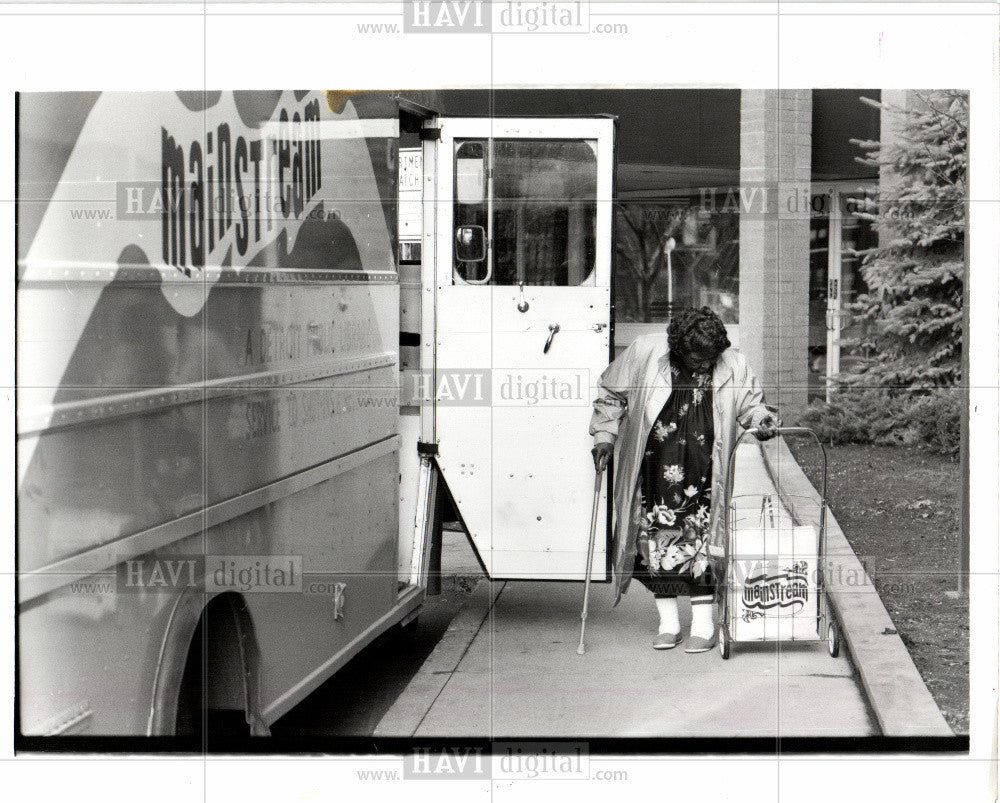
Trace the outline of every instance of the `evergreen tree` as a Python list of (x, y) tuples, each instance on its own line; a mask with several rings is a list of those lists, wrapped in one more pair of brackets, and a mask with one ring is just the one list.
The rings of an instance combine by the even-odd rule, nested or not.
[(862, 274), (870, 290), (851, 305), (851, 312), (865, 322), (866, 334), (854, 351), (868, 356), (859, 373), (844, 377), (847, 384), (883, 387), (890, 392), (919, 391), (956, 385), (960, 378), (966, 211), (967, 149), (969, 105), (967, 93), (958, 91), (914, 93), (916, 102), (906, 109), (863, 98), (865, 102), (900, 118), (899, 134), (890, 142), (851, 140), (868, 153), (857, 161), (881, 168), (883, 188), (876, 200), (857, 199), (861, 216), (879, 225), (880, 245), (863, 252)]

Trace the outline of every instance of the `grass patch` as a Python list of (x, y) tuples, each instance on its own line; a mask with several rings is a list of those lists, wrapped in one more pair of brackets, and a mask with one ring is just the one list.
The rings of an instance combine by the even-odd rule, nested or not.
[[(958, 734), (969, 733), (969, 615), (968, 594), (953, 600), (945, 594), (958, 588), (961, 467), (949, 457), (911, 448), (849, 444), (828, 447), (829, 505), (856, 554), (865, 566), (917, 668), (951, 728)], [(820, 487), (820, 461), (816, 446), (789, 441), (790, 448), (813, 485)]]

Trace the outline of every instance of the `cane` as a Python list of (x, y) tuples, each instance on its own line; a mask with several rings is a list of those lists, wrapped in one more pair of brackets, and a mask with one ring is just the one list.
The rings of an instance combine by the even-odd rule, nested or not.
[(604, 467), (602, 464), (596, 472), (587, 559), (583, 602), (581, 618), (580, 642), (576, 652), (581, 655), (585, 654), (584, 636), (588, 607), (589, 587), (591, 578), (594, 548), (595, 544), (597, 515)]

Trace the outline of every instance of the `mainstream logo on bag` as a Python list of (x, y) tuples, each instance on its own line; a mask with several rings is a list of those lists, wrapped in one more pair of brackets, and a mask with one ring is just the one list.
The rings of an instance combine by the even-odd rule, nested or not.
[(764, 573), (747, 579), (744, 585), (742, 601), (745, 608), (744, 619), (748, 621), (765, 615), (763, 611), (773, 608), (791, 608), (793, 614), (805, 606), (808, 600), (808, 565), (806, 561), (799, 561), (778, 574), (770, 575)]

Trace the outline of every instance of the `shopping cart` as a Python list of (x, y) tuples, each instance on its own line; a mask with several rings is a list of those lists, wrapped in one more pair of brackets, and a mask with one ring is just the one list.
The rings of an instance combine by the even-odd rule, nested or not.
[(826, 586), (827, 458), (825, 448), (814, 431), (803, 427), (784, 427), (777, 430), (781, 436), (808, 436), (815, 440), (822, 453), (822, 490), (818, 505), (814, 497), (792, 497), (779, 490), (779, 509), (770, 494), (748, 494), (734, 498), (733, 493), (738, 448), (745, 437), (755, 433), (755, 429), (744, 430), (736, 440), (729, 455), (724, 501), (725, 514), (722, 575), (716, 585), (721, 617), (718, 645), (723, 659), (729, 659), (735, 643), (778, 641), (826, 641), (830, 655), (836, 657), (839, 653), (841, 636), (829, 603)]

